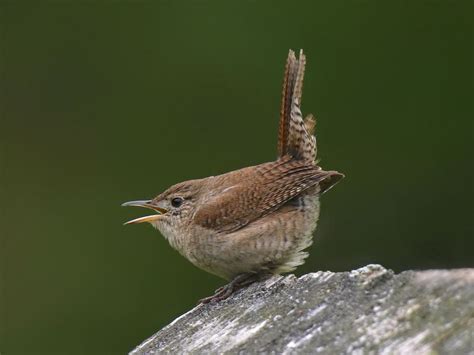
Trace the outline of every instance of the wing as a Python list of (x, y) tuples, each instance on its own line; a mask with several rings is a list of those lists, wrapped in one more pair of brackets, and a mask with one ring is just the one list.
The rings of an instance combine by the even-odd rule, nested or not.
[(264, 164), (242, 171), (237, 184), (232, 186), (217, 194), (201, 206), (194, 215), (194, 221), (200, 226), (221, 232), (229, 232), (237, 230), (265, 215), (274, 211), (291, 199), (308, 189), (325, 180), (340, 180), (341, 173), (322, 171), (319, 167), (304, 161), (292, 159), (288, 156), (274, 162)]
[(297, 60), (294, 53), (291, 49), (288, 55), (284, 76), (281, 103), (278, 142), (278, 155), (280, 158), (286, 155), (290, 155), (294, 158), (314, 162), (316, 158), (316, 140), (312, 133), (314, 118), (303, 120), (302, 114), (300, 108), (302, 97), (303, 82), (306, 62), (306, 58), (301, 49), (299, 57)]

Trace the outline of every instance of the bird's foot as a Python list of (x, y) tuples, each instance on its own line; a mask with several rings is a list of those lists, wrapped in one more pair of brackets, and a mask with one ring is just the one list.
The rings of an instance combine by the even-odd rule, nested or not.
[(253, 274), (247, 273), (249, 274), (241, 274), (235, 277), (231, 282), (226, 285), (219, 288), (215, 291), (214, 295), (199, 300), (199, 304), (204, 303), (202, 304), (213, 302), (211, 303), (215, 303), (226, 299), (235, 292), (240, 289), (251, 284), (259, 279), (259, 275), (252, 273)]

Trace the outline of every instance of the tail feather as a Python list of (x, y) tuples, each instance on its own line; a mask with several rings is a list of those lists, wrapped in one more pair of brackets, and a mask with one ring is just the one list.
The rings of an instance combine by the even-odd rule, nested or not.
[(316, 157), (317, 159), (317, 143), (315, 134), (316, 124), (316, 120), (313, 114), (309, 114), (304, 118), (304, 123), (306, 130), (309, 135), (311, 142), (308, 149), (308, 153), (310, 153), (310, 155), (309, 159), (317, 164)]
[(304, 118), (305, 127), (307, 131), (310, 135), (314, 135), (315, 134), (316, 120), (313, 114), (309, 114)]
[(303, 85), (305, 70), (306, 62), (306, 58), (303, 52), (303, 50), (300, 50), (300, 52), (298, 62), (297, 71), (294, 83), (293, 95), (292, 99), (293, 103), (298, 103), (296, 104), (301, 105), (302, 95)]
[(306, 58), (301, 49), (298, 60), (291, 49), (288, 55), (283, 83), (282, 98), (280, 114), (278, 153), (280, 158), (286, 155), (289, 155), (297, 159), (307, 160), (314, 163), (316, 158), (316, 141), (311, 131), (313, 126), (314, 119), (308, 118), (304, 121), (302, 115), (300, 108), (302, 96), (303, 84), (306, 61)]
[(287, 59), (284, 76), (282, 92), (280, 115), (279, 129), (278, 152), (279, 156), (281, 157), (287, 154), (288, 134), (290, 119), (289, 119), (291, 110), (293, 94), (294, 84), (296, 76), (298, 62), (293, 51), (290, 49)]

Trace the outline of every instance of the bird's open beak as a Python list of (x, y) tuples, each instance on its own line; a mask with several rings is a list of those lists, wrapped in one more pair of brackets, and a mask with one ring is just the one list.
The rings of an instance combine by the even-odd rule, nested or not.
[(133, 224), (135, 224), (154, 221), (160, 218), (162, 214), (166, 213), (168, 211), (167, 210), (154, 204), (153, 204), (151, 200), (141, 200), (137, 201), (131, 201), (123, 203), (121, 206), (133, 206), (147, 208), (151, 209), (157, 212), (158, 212), (158, 214), (150, 215), (142, 217), (137, 218), (124, 223), (124, 225)]

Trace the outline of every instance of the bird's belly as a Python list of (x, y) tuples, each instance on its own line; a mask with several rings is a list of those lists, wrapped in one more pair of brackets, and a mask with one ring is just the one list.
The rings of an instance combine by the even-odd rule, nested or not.
[(194, 264), (200, 268), (226, 279), (230, 279), (241, 273), (256, 272), (282, 273), (292, 271), (299, 265), (303, 264), (308, 253), (302, 251), (312, 244), (312, 233), (316, 227), (319, 214), (319, 201), (317, 196), (313, 195), (300, 196), (299, 201), (295, 199), (274, 212), (255, 221), (243, 228), (233, 233), (222, 235), (215, 235), (202, 233), (189, 239), (193, 245), (187, 248), (186, 257)]

